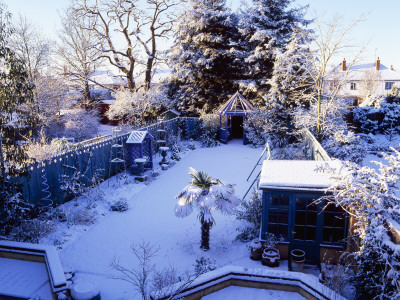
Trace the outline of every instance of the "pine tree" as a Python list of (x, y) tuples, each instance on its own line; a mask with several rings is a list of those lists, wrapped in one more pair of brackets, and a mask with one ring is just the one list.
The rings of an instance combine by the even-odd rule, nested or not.
[(235, 45), (238, 37), (237, 24), (237, 18), (225, 5), (225, 0), (190, 0), (190, 7), (180, 18), (176, 34), (176, 41), (173, 47), (170, 62), (174, 75), (174, 80), (171, 85), (172, 92), (177, 102), (177, 108), (189, 115), (195, 115), (197, 109), (202, 109), (208, 113), (217, 108), (233, 94), (237, 89), (235, 82), (237, 71), (237, 55)]
[(276, 49), (284, 49), (288, 43), (295, 29), (299, 29), (308, 24), (310, 22), (303, 18), (306, 7), (294, 8), (289, 9), (293, 0), (253, 0), (253, 5), (244, 12), (241, 17), (240, 28), (240, 32), (243, 37), (245, 47), (244, 52), (246, 67), (243, 71), (242, 75), (241, 88), (243, 95), (249, 99), (255, 99), (255, 104), (264, 105), (263, 96), (270, 89), (270, 84), (268, 81), (272, 76), (273, 65), (276, 60)]

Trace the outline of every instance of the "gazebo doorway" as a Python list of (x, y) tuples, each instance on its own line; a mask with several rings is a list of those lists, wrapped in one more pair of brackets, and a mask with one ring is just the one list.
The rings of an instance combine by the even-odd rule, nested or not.
[(244, 131), (243, 126), (244, 122), (246, 118), (246, 114), (250, 112), (256, 110), (238, 91), (217, 111), (220, 116), (220, 126), (219, 137), (221, 142), (226, 143), (233, 138), (243, 138), (243, 144), (247, 144), (246, 132)]
[(244, 119), (243, 116), (233, 116), (232, 119), (232, 138), (234, 139), (239, 138), (243, 138), (243, 123)]

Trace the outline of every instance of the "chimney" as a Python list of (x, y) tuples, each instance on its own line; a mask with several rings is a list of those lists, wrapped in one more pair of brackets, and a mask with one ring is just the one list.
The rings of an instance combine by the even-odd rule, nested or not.
[(380, 58), (378, 57), (376, 61), (376, 65), (375, 63), (376, 67), (376, 70), (380, 70)]
[(346, 62), (345, 57), (342, 62), (342, 71), (346, 71)]

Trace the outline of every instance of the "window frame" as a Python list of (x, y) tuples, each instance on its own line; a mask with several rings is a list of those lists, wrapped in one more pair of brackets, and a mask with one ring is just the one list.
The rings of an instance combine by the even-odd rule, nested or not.
[(385, 81), (385, 89), (386, 91), (391, 90), (394, 84), (395, 84), (394, 81)]

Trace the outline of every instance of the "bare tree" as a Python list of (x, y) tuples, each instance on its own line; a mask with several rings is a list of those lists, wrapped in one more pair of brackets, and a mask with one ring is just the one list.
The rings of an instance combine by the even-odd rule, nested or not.
[(79, 88), (82, 93), (87, 104), (91, 101), (89, 85), (90, 76), (95, 70), (101, 66), (100, 52), (95, 46), (98, 41), (97, 37), (93, 31), (88, 31), (83, 28), (93, 26), (94, 19), (86, 18), (79, 18), (75, 17), (73, 9), (69, 7), (61, 17), (62, 23), (62, 28), (58, 35), (60, 42), (57, 48), (57, 53), (58, 57), (61, 62), (62, 70), (58, 70), (79, 86)]
[(143, 241), (138, 244), (132, 244), (131, 248), (132, 252), (139, 263), (136, 268), (128, 268), (120, 264), (119, 259), (114, 258), (111, 264), (111, 267), (119, 272), (120, 276), (114, 278), (116, 279), (120, 279), (128, 282), (132, 284), (141, 294), (144, 300), (148, 299), (149, 292), (148, 287), (151, 274), (155, 269), (155, 265), (152, 263), (152, 259), (157, 255), (158, 249), (153, 246), (148, 242)]
[(369, 69), (364, 72), (360, 82), (360, 86), (363, 99), (367, 99), (369, 96), (373, 95), (381, 79), (380, 72), (374, 69)]
[(304, 32), (311, 41), (309, 48), (309, 63), (304, 67), (312, 79), (315, 93), (314, 92), (313, 103), (316, 107), (317, 115), (316, 125), (317, 129), (317, 137), (320, 142), (324, 134), (325, 124), (329, 115), (329, 111), (337, 98), (338, 93), (343, 86), (348, 80), (348, 75), (351, 68), (357, 60), (365, 47), (361, 47), (355, 54), (353, 58), (346, 67), (340, 77), (335, 76), (335, 80), (330, 81), (330, 85), (328, 89), (329, 78), (333, 76), (330, 65), (335, 58), (351, 47), (348, 43), (347, 39), (353, 28), (363, 20), (357, 19), (348, 26), (342, 28), (340, 18), (335, 18), (327, 24), (323, 24), (320, 19), (316, 18), (315, 22), (316, 26), (316, 31), (310, 34), (309, 30)]
[(114, 0), (110, 1), (92, 0), (86, 0), (80, 1), (74, 0), (74, 12), (77, 18), (85, 18), (91, 20), (82, 28), (95, 34), (99, 41), (96, 47), (102, 54), (100, 57), (105, 59), (113, 66), (123, 73), (129, 89), (134, 90), (138, 88), (135, 81), (135, 75), (137, 64), (141, 63), (140, 56), (140, 52), (144, 50), (145, 54), (147, 55), (145, 71), (145, 87), (149, 89), (151, 82), (153, 68), (158, 59), (157, 43), (158, 39), (167, 37), (171, 31), (173, 22), (175, 18), (172, 12), (173, 8), (179, 3), (179, 0), (147, 0), (143, 8), (140, 9), (139, 0)]
[(17, 56), (24, 64), (29, 76), (30, 80), (34, 81), (38, 75), (42, 72), (44, 68), (50, 65), (51, 41), (43, 36), (38, 27), (25, 17), (20, 14), (14, 24), (14, 31), (11, 37), (11, 46)]

